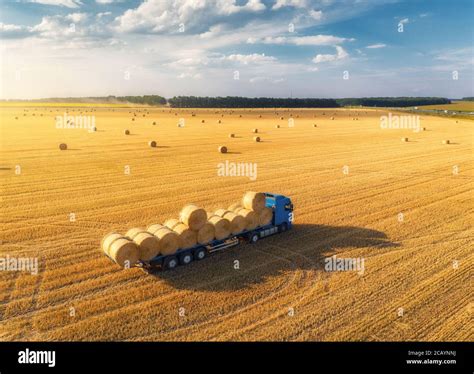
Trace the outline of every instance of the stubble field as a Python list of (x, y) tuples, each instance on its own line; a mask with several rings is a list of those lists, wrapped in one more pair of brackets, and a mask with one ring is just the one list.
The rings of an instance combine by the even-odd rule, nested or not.
[[(370, 109), (260, 110), (193, 110), (189, 109), (58, 106), (0, 106), (1, 136), (1, 234), (0, 257), (36, 257), (40, 260), (38, 276), (16, 271), (0, 271), (0, 340), (306, 340), (319, 341), (364, 340), (473, 340), (472, 312), (473, 308), (473, 140), (472, 121), (428, 116), (420, 118), (425, 131), (380, 129), (380, 117), (388, 112)], [(139, 269), (122, 270), (99, 251), (101, 237), (112, 230), (121, 232), (175, 218), (183, 205), (193, 202), (209, 210), (226, 207), (240, 198), (246, 190), (280, 193), (291, 197), (295, 207), (295, 226), (291, 231), (262, 240), (254, 246), (242, 245), (173, 271), (147, 275)], [(69, 109), (69, 115), (94, 115), (97, 131), (55, 127), (55, 116), (62, 116)], [(218, 164), (226, 161), (257, 164), (257, 178), (218, 176)], [(364, 259), (365, 267), (363, 274), (352, 271), (326, 272), (324, 259), (332, 256)], [(253, 142), (253, 128), (258, 128), (262, 143)], [(216, 148), (226, 144), (230, 153), (220, 154)], [(58, 143), (67, 143), (68, 151), (59, 151)], [(148, 140), (157, 140), (157, 148), (148, 147)], [(181, 117), (185, 127), (176, 126)], [(441, 144), (448, 138), (452, 144)]]

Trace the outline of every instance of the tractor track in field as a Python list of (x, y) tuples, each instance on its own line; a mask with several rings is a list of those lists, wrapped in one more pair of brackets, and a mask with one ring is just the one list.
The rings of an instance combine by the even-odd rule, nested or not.
[[(304, 279), (305, 275), (301, 276), (302, 272), (297, 269), (293, 261), (287, 259), (281, 256), (277, 256), (277, 255), (256, 249), (252, 249), (260, 252), (288, 263), (293, 267), (294, 271), (290, 281), (283, 287), (256, 302), (249, 305), (246, 305), (224, 315), (213, 318), (213, 319), (195, 324), (191, 324), (180, 328), (172, 328), (171, 334), (181, 333), (193, 329), (200, 329), (205, 326), (212, 325), (227, 320), (235, 315), (239, 314), (259, 305), (263, 304), (269, 300), (273, 299), (276, 295), (280, 294), (297, 282)], [(169, 332), (161, 332), (140, 336), (136, 336), (131, 339), (132, 341), (155, 336), (163, 336)], [(256, 267), (259, 268), (269, 264), (270, 263), (265, 263), (260, 266)]]

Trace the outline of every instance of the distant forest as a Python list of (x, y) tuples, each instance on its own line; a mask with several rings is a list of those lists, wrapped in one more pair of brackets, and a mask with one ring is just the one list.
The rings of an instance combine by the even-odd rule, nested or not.
[(332, 108), (348, 106), (392, 107), (404, 107), (439, 104), (451, 104), (450, 100), (445, 98), (429, 97), (386, 97), (327, 99), (320, 99), (308, 98), (304, 99), (296, 98), (257, 98), (235, 97), (206, 97), (184, 96), (178, 96), (167, 100), (171, 107), (184, 108), (270, 108), (274, 107), (289, 108)]
[[(262, 97), (258, 98), (238, 97), (233, 96), (221, 97), (176, 96), (167, 100), (166, 98), (158, 95), (145, 95), (143, 96), (118, 96), (96, 97), (70, 98), (55, 98), (35, 100), (14, 100), (18, 101), (45, 102), (88, 103), (128, 103), (141, 104), (155, 106), (162, 106), (167, 105), (177, 108), (333, 108), (349, 106), (386, 107), (407, 107), (440, 104), (451, 104), (450, 100), (446, 98), (432, 97), (381, 97), (359, 98), (326, 99), (314, 98), (268, 98)], [(472, 97), (467, 97), (462, 99), (470, 102), (474, 100)]]
[(465, 97), (461, 99), (463, 100), (461, 101), (474, 101), (474, 97)]

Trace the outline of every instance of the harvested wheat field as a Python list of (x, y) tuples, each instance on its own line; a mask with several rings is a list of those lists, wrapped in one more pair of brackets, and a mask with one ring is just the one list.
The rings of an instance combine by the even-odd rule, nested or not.
[[(473, 287), (473, 133), (471, 120), (423, 116), (420, 123), (427, 131), (415, 132), (409, 129), (381, 129), (380, 119), (387, 111), (370, 109), (266, 110), (178, 109), (143, 107), (58, 105), (6, 106), (0, 107), (1, 133), (2, 220), (0, 257), (38, 257), (38, 275), (22, 271), (0, 271), (0, 340), (219, 340), (404, 341), (473, 340)], [(174, 270), (147, 274), (138, 268), (122, 269), (103, 254), (100, 243), (105, 234), (115, 231), (123, 235), (131, 228), (144, 228), (177, 217), (182, 206), (193, 203), (212, 212), (234, 204), (246, 191), (267, 191), (290, 196), (295, 207), (293, 229), (260, 241), (256, 245), (243, 244)], [(56, 128), (54, 119), (68, 111), (70, 116), (95, 116), (96, 132), (78, 128)], [(256, 163), (257, 177), (218, 175), (219, 163)], [(327, 258), (364, 260), (364, 271), (327, 271)], [(216, 151), (223, 143), (229, 150), (225, 155)], [(262, 141), (253, 141), (255, 127)], [(147, 146), (149, 141), (156, 141), (156, 147)], [(58, 149), (63, 142), (68, 149)]]

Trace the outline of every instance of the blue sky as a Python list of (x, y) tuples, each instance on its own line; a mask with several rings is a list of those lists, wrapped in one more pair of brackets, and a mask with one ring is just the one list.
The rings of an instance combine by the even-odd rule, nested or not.
[(474, 2), (466, 0), (443, 1), (437, 0), (206, 0), (3, 0), (0, 4), (0, 32), (1, 72), (0, 99), (158, 94), (168, 97), (176, 95), (221, 95), (293, 97), (431, 96), (455, 97), (473, 96), (473, 34)]

